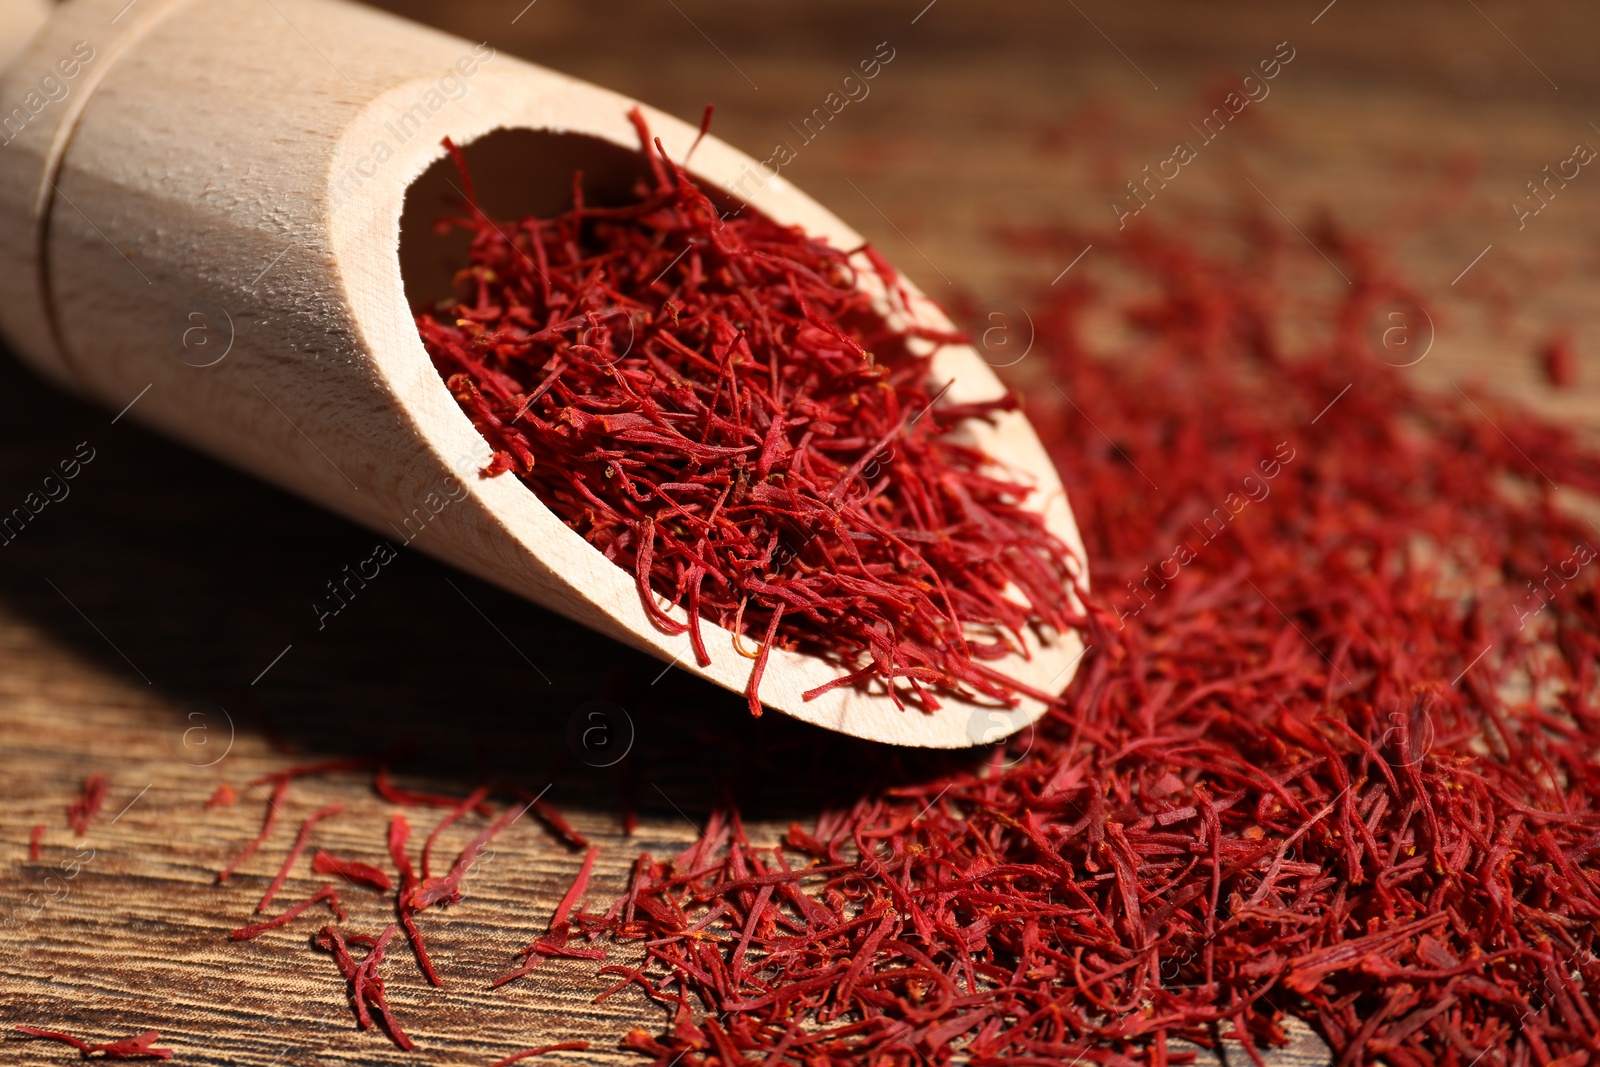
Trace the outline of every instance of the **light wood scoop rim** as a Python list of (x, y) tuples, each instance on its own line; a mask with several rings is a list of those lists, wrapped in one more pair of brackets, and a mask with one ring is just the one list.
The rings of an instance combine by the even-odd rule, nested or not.
[[(346, 272), (345, 278), (380, 282), (347, 292), (359, 331), (400, 404), (438, 457), (487, 456), (488, 446), (458, 407), (429, 361), (406, 306), (399, 262), (399, 225), (406, 189), (445, 152), (436, 141), (394, 170), (384, 193), (363, 198), (361, 211), (344, 213), (332, 229), (336, 261), (363, 269)], [(701, 624), (712, 665), (697, 666), (687, 635), (668, 635), (653, 625), (643, 610), (632, 573), (617, 566), (570, 529), (513, 476), (465, 478), (471, 492), (500, 525), (499, 535), (542, 559), (582, 597), (621, 623), (631, 644), (735, 692), (744, 691), (753, 661), (735, 652), (732, 633), (708, 621)], [(759, 690), (764, 705), (798, 719), (853, 736), (898, 745), (952, 749), (993, 742), (1031, 724), (1047, 710), (1045, 702), (1028, 698), (1012, 710), (941, 696), (944, 708), (933, 713), (897, 708), (886, 694), (842, 687), (808, 701), (801, 695), (839, 676), (839, 668), (815, 656), (774, 648)], [(495, 113), (451, 124), (450, 137), (464, 146), (498, 129), (525, 129), (585, 135), (636, 151), (639, 142), (626, 114), (637, 105), (672, 159), (684, 160), (699, 131), (674, 117), (603, 89), (565, 78), (558, 117), (542, 106), (505, 107), (515, 96), (494, 91)], [(748, 178), (756, 162), (710, 135), (696, 147), (688, 169), (695, 179), (744, 201), (780, 223), (796, 225), (842, 249), (862, 246), (861, 236), (781, 177), (764, 175), (758, 187)], [(1083, 560), (1082, 540), (1056, 471), (1024, 415), (1008, 412), (991, 425), (973, 422), (972, 435), (985, 452), (1035, 483), (1034, 498), (1053, 532)], [(1068, 631), (1046, 646), (1032, 640), (1031, 657), (994, 661), (995, 669), (1040, 691), (1060, 693), (1085, 649), (1078, 633)], [(932, 363), (936, 380), (953, 382), (947, 398), (956, 404), (999, 396), (1005, 389), (973, 347), (952, 344), (939, 350)], [(933, 329), (954, 330), (941, 309), (908, 282), (916, 319)], [(359, 131), (345, 139), (352, 152), (362, 147)], [(484, 574), (492, 581), (515, 588), (505, 574)]]

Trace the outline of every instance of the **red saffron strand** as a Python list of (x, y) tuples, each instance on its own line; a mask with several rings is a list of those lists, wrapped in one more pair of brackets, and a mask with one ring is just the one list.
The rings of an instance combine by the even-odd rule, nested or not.
[(297, 833), (295, 841), (283, 862), (277, 874), (267, 888), (257, 906), (256, 912), (264, 912), (287, 879), (295, 863), (301, 855), (308, 842), (311, 831), (319, 822), (342, 812), (344, 807), (338, 803), (317, 810), (303, 822)]
[(572, 883), (553, 914), (550, 925), (552, 931), (566, 924), (570, 915), (581, 899), (586, 890), (593, 866), (598, 854), (598, 849), (592, 846), (587, 852)]
[(704, 110), (698, 133), (684, 157), (684, 165), (688, 164), (694, 153), (708, 133), (712, 121), (715, 105), (707, 104)]
[(30, 831), (28, 847), (29, 862), (39, 862), (41, 855), (41, 846), (45, 828), (44, 824), (34, 824)]
[(85, 835), (91, 823), (102, 807), (108, 790), (108, 782), (103, 774), (96, 773), (87, 777), (82, 784), (80, 795), (71, 802), (67, 809), (67, 820), (69, 826), (79, 838)]
[(98, 1055), (104, 1058), (117, 1060), (142, 1058), (166, 1060), (174, 1054), (171, 1049), (153, 1047), (155, 1041), (160, 1039), (158, 1031), (152, 1029), (136, 1036), (109, 1043), (91, 1044), (70, 1034), (27, 1026), (17, 1025), (14, 1029), (23, 1033), (68, 1044), (77, 1049), (85, 1059)]
[(274, 779), (273, 789), (267, 800), (267, 806), (261, 830), (255, 838), (246, 845), (234, 859), (217, 874), (216, 883), (224, 883), (244, 863), (250, 859), (270, 835), (275, 827), (281, 804), (286, 796), (290, 779), (286, 777)]
[(1548, 338), (1540, 347), (1538, 354), (1540, 368), (1547, 383), (1556, 389), (1568, 389), (1577, 383), (1579, 362), (1572, 330), (1563, 330)]
[[(407, 807), (425, 806), (453, 808), (461, 803), (461, 798), (406, 790), (394, 785), (388, 776), (388, 764), (380, 764), (374, 779), (374, 788), (382, 798), (391, 803)], [(474, 806), (472, 810), (486, 817), (492, 814), (493, 810), (492, 806), (485, 802)]]
[(523, 1050), (494, 1063), (489, 1067), (507, 1067), (520, 1061), (558, 1051), (585, 1051), (589, 1049), (591, 1044), (587, 1041), (580, 1040), (555, 1044)]
[(462, 179), (464, 198), (474, 217), (481, 218), (482, 214), (475, 195), (475, 191), (471, 176), (460, 148), (447, 136), (442, 139), (440, 143), (446, 149)]
[(335, 874), (353, 883), (363, 884), (382, 891), (387, 891), (393, 889), (393, 882), (386, 872), (374, 866), (357, 861), (343, 859), (323, 850), (318, 850), (312, 862), (312, 871), (322, 874)]
[(245, 940), (252, 939), (268, 931), (285, 926), (318, 902), (326, 901), (333, 912), (340, 921), (345, 921), (346, 915), (336, 891), (331, 884), (325, 884), (308, 898), (290, 906), (283, 913), (267, 920), (230, 931), (230, 937), (234, 940)]
[(458, 801), (448, 814), (443, 817), (426, 839), (421, 854), (421, 879), (424, 883), (430, 880), (431, 855), (434, 844), (445, 830), (484, 801), (490, 791), (488, 786), (481, 786), (466, 798)]
[(484, 848), (499, 832), (517, 820), (528, 808), (510, 808), (468, 843), (459, 854), (450, 872), (441, 878), (431, 879), (425, 877), (409, 895), (413, 911), (419, 911), (439, 903), (453, 903), (461, 898), (461, 882)]
[[(337, 927), (327, 926), (313, 939), (316, 945), (331, 953), (341, 974), (349, 984), (349, 995), (360, 1029), (370, 1029), (374, 1024), (372, 1013), (376, 1011), (391, 1039), (401, 1050), (410, 1051), (416, 1046), (394, 1017), (387, 1000), (384, 982), (378, 969), (384, 957), (386, 947), (396, 930), (395, 924), (390, 924), (377, 938), (354, 934), (347, 939)], [(357, 964), (348, 948), (350, 943), (365, 944), (370, 948), (367, 956)]]
[(384, 1021), (385, 1028), (396, 1045), (406, 1052), (414, 1049), (414, 1044), (394, 1017), (388, 1003), (382, 978), (377, 971), (384, 955), (385, 947), (395, 932), (397, 926), (390, 924), (378, 937), (363, 965), (366, 971), (366, 985), (369, 991), (369, 997)]
[(419, 881), (406, 851), (411, 826), (402, 814), (392, 816), (388, 834), (388, 849), (400, 877), (395, 904), (397, 917), (406, 934), (421, 972), (433, 986), (442, 987), (443, 983), (428, 955), (423, 937), (415, 922), (415, 908), (412, 899)]
[(566, 844), (575, 849), (583, 849), (589, 846), (588, 840), (570, 824), (561, 812), (553, 805), (522, 789), (514, 789), (513, 793), (528, 802), (534, 815)]
[(233, 786), (227, 782), (219, 785), (204, 805), (205, 810), (213, 810), (219, 807), (231, 807), (237, 801), (237, 794)]
[(248, 782), (248, 786), (255, 786), (269, 783), (278, 783), (308, 777), (318, 777), (327, 774), (368, 769), (377, 762), (377, 758), (369, 756), (344, 758), (297, 765), (263, 775)]
[(598, 850), (590, 846), (572, 883), (554, 911), (545, 934), (522, 950), (521, 954), (529, 958), (520, 967), (493, 980), (490, 987), (497, 988), (531, 972), (547, 956), (560, 956), (571, 958), (603, 959), (607, 956), (603, 949), (571, 949), (566, 947), (570, 924), (569, 919), (586, 891)]

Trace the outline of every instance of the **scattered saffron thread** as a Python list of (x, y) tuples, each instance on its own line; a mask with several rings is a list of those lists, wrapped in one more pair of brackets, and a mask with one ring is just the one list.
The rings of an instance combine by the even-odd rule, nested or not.
[(346, 915), (336, 891), (331, 884), (324, 884), (310, 897), (291, 906), (279, 915), (267, 920), (230, 931), (230, 937), (234, 940), (248, 940), (259, 936), (263, 933), (285, 926), (317, 903), (325, 901), (340, 921), (344, 921)]
[(107, 780), (103, 774), (96, 773), (89, 776), (83, 782), (80, 795), (71, 802), (67, 809), (67, 820), (69, 826), (79, 838), (85, 835), (90, 825), (103, 806), (108, 788)]
[(92, 1044), (67, 1033), (42, 1029), (18, 1024), (14, 1029), (31, 1036), (53, 1040), (68, 1044), (77, 1049), (85, 1059), (97, 1056), (102, 1058), (119, 1060), (141, 1058), (166, 1060), (173, 1055), (171, 1049), (153, 1047), (155, 1041), (160, 1040), (158, 1031), (152, 1029), (136, 1036), (109, 1043)]
[(393, 882), (387, 873), (373, 866), (357, 861), (346, 860), (335, 856), (325, 851), (319, 850), (313, 859), (312, 868), (314, 872), (322, 874), (335, 874), (353, 883), (363, 884), (382, 891), (387, 891), (393, 888)]
[(523, 1050), (496, 1062), (490, 1067), (507, 1067), (520, 1061), (558, 1051), (587, 1051), (590, 1047), (590, 1042), (582, 1040), (555, 1044)]
[(303, 822), (297, 833), (295, 841), (283, 862), (277, 874), (268, 886), (256, 908), (256, 912), (265, 912), (272, 901), (287, 879), (295, 863), (303, 852), (309, 840), (310, 833), (317, 823), (342, 812), (344, 806), (336, 804), (319, 809)]
[(290, 780), (285, 778), (274, 781), (273, 789), (267, 800), (267, 805), (261, 829), (255, 838), (250, 841), (231, 862), (218, 872), (216, 879), (218, 883), (226, 882), (238, 867), (250, 859), (270, 835), (276, 824), (280, 808), (280, 804), (286, 795)]

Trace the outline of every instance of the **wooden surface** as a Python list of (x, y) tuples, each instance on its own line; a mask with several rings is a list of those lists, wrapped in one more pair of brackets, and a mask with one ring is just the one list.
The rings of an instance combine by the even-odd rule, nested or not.
[[(49, 388), (9, 360), (0, 364), (0, 509), (16, 506), (85, 441), (95, 457), (0, 553), (0, 1022), (60, 1026), (104, 1041), (154, 1025), (189, 1065), (484, 1064), (526, 1045), (588, 1037), (597, 1047), (566, 1062), (626, 1063), (614, 1040), (633, 1025), (659, 1026), (662, 1015), (631, 992), (591, 1006), (602, 983), (586, 963), (551, 963), (526, 984), (484, 989), (549, 917), (578, 860), (536, 825), (520, 823), (499, 840), (458, 907), (423, 920), (450, 988), (428, 990), (399, 951), (389, 968), (392, 999), (422, 1048), (408, 1058), (374, 1035), (355, 1033), (332, 962), (307, 950), (301, 927), (234, 945), (224, 933), (245, 920), (299, 816), (339, 799), (347, 813), (323, 826), (330, 847), (377, 863), (385, 811), (358, 774), (304, 784), (293, 793), (274, 845), (225, 888), (210, 875), (259, 825), (261, 789), (216, 813), (200, 809), (214, 788), (305, 759), (371, 751), (401, 737), (415, 743), (431, 776), (406, 781), (462, 791), (492, 773), (541, 789), (602, 846), (594, 900), (617, 891), (637, 850), (672, 851), (690, 840), (726, 780), (748, 801), (757, 835), (768, 841), (794, 818), (806, 823), (883, 753), (772, 717), (750, 724), (736, 699), (657, 663), (409, 552), (319, 632), (310, 604), (330, 577), (370, 554), (369, 534)], [(740, 5), (689, 0), (632, 5), (540, 0), (531, 6), (471, 1), (413, 4), (402, 12), (694, 118), (713, 100), (722, 137), (761, 157), (884, 39), (896, 49), (866, 100), (849, 105), (783, 172), (876, 242), (934, 296), (964, 289), (996, 301), (1045, 283), (1065, 266), (1007, 255), (992, 238), (996, 223), (1107, 222), (1111, 189), (1167, 155), (1202, 109), (1194, 90), (1220, 74), (1236, 79), (1286, 38), (1297, 51), (1250, 123), (1228, 131), (1148, 208), (1176, 226), (1188, 211), (1263, 195), (1299, 221), (1319, 205), (1353, 227), (1387, 233), (1445, 212), (1400, 242), (1402, 263), (1441, 310), (1437, 341), (1411, 373), (1438, 388), (1472, 378), (1592, 430), (1600, 423), (1600, 172), (1586, 168), (1519, 232), (1508, 202), (1580, 140), (1595, 146), (1596, 13), (1558, 4), (1360, 3), (1268, 5), (934, 3)], [(598, 698), (624, 706), (635, 728), (635, 771), (627, 784), (566, 739)], [(1579, 387), (1559, 393), (1542, 383), (1530, 349), (1557, 328), (1573, 327), (1584, 360)], [(63, 808), (92, 770), (113, 782), (104, 817), (80, 843), (65, 829)], [(6, 1063), (67, 1063), (69, 1050), (5, 1036)], [(1452, 202), (1440, 180), (1451, 160), (1482, 163), (1475, 184)], [(354, 924), (387, 922), (388, 905), (351, 890)], [(1107, 146), (1089, 159), (1071, 148), (1097, 114)], [(81, 844), (96, 851), (75, 879), (48, 882)], [(1519, 311), (1507, 324), (1485, 313), (1482, 297), (1501, 291)], [(618, 829), (628, 789), (643, 819), (631, 842)], [(1310, 1039), (1278, 1054), (1280, 1062), (1323, 1063)], [(42, 861), (26, 862), (28, 827), (48, 826)], [(928, 773), (928, 758), (903, 757), (897, 774)], [(785, 785), (817, 772), (817, 788)]]

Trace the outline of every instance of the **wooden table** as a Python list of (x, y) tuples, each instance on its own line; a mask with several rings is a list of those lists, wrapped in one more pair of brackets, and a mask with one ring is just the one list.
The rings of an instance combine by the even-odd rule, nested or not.
[[(156, 1025), (185, 1065), (486, 1064), (522, 1046), (589, 1037), (596, 1049), (567, 1061), (633, 1063), (614, 1044), (632, 1026), (658, 1027), (663, 1015), (632, 992), (592, 1005), (604, 983), (587, 963), (551, 963), (525, 982), (492, 993), (485, 986), (542, 927), (577, 866), (577, 856), (528, 819), (499, 838), (458, 907), (423, 920), (448, 988), (427, 989), (397, 951), (390, 994), (423, 1051), (411, 1057), (354, 1028), (333, 963), (307, 952), (302, 928), (231, 944), (300, 816), (325, 802), (347, 807), (320, 835), (336, 851), (378, 863), (385, 806), (357, 773), (297, 785), (274, 844), (228, 887), (213, 886), (213, 873), (259, 824), (265, 789), (244, 789), (237, 807), (203, 811), (212, 790), (303, 760), (370, 752), (401, 739), (426, 755), (430, 776), (407, 784), (462, 791), (491, 774), (540, 788), (601, 846), (594, 900), (619, 891), (635, 853), (683, 848), (717, 799), (714, 781), (740, 780), (758, 838), (814, 817), (827, 797), (780, 784), (813, 758), (873, 760), (874, 754), (772, 719), (749, 723), (739, 701), (418, 556), (408, 554), (319, 631), (310, 603), (343, 567), (369, 554), (373, 536), (67, 397), (0, 361), (0, 509), (19, 505), (61, 459), (92, 449), (81, 475), (0, 551), (0, 997), (2, 1021), (61, 1027), (105, 1040)], [(1064, 266), (1008, 256), (993, 239), (997, 223), (1107, 222), (1115, 188), (1163, 158), (1202, 112), (1195, 86), (1239, 77), (1287, 41), (1294, 52), (1251, 122), (1222, 136), (1147, 208), (1172, 218), (1257, 195), (1296, 220), (1321, 205), (1352, 227), (1392, 234), (1436, 208), (1450, 212), (1402, 241), (1402, 262), (1442, 311), (1434, 349), (1410, 372), (1437, 388), (1471, 378), (1591, 430), (1600, 425), (1600, 175), (1587, 168), (1521, 229), (1509, 204), (1580, 141), (1600, 146), (1590, 102), (1600, 81), (1591, 53), (1600, 11), (1553, 3), (1423, 2), (1397, 9), (1362, 0), (1196, 5), (909, 0), (865, 8), (839, 1), (750, 5), (714, 0), (590, 4), (574, 0), (398, 0), (394, 10), (656, 103), (691, 120), (712, 100), (721, 136), (761, 157), (781, 140), (800, 146), (785, 173), (863, 231), (930, 292), (998, 299), (1039, 286)], [(634, 728), (636, 837), (620, 835), (624, 791), (614, 771), (586, 765), (567, 741), (568, 724), (596, 699), (623, 703)], [(807, 143), (794, 129), (882, 41), (894, 54), (870, 88)], [(1579, 387), (1559, 393), (1542, 382), (1530, 349), (1561, 326), (1574, 327), (1584, 362)], [(63, 809), (87, 773), (111, 778), (105, 814), (80, 842), (64, 826)], [(5, 1061), (30, 1065), (67, 1062), (69, 1049), (3, 1037)], [(1440, 176), (1452, 165), (1482, 167), (1457, 203), (1440, 202)], [(388, 921), (386, 900), (349, 891), (357, 923)], [(1305, 1035), (1279, 1062), (1326, 1062), (1320, 1043)], [(1498, 291), (1520, 312), (1497, 324), (1479, 298)], [(1103, 128), (1092, 156), (1073, 144), (1096, 114)], [(29, 827), (47, 826), (42, 860), (26, 862)], [(61, 868), (93, 850), (73, 879)]]

